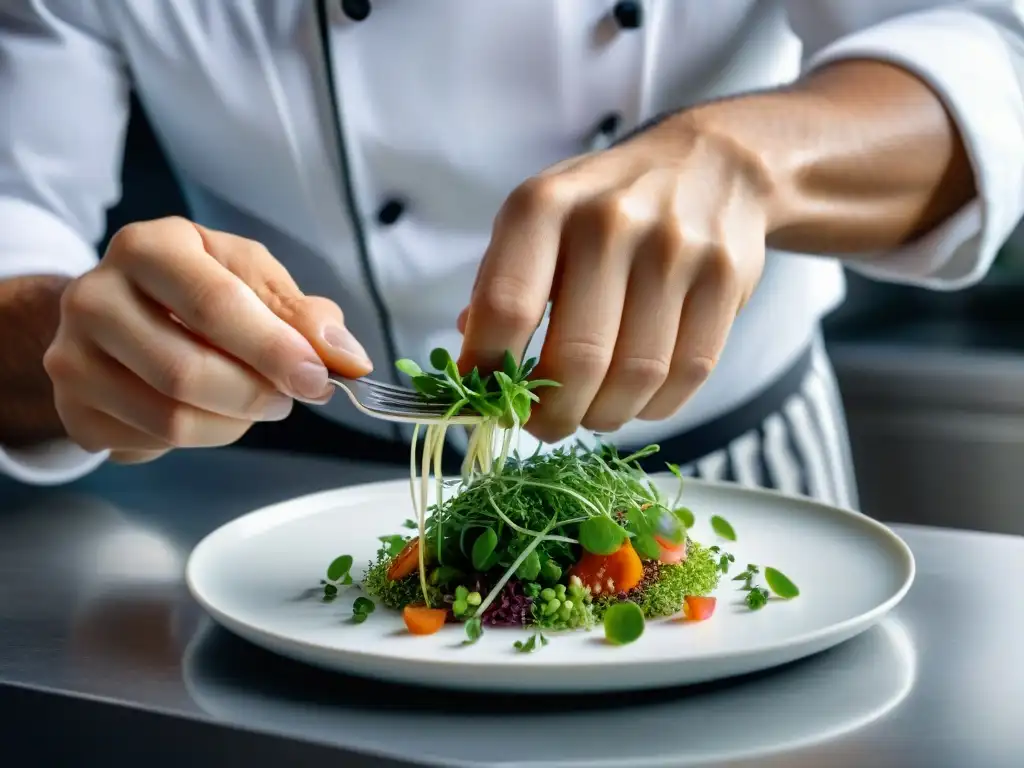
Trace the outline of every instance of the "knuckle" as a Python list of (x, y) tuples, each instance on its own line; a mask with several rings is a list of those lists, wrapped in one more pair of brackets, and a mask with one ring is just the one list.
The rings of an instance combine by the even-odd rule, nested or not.
[(524, 182), (514, 189), (502, 207), (501, 218), (506, 221), (515, 221), (534, 218), (564, 206), (568, 198), (568, 190), (558, 176), (534, 177)]
[(603, 376), (608, 370), (611, 363), (612, 353), (610, 346), (602, 339), (595, 336), (594, 338), (582, 338), (566, 340), (559, 343), (555, 349), (555, 355), (559, 362), (559, 368), (578, 371), (583, 377), (592, 378)]
[(154, 385), (156, 389), (173, 400), (180, 401), (187, 400), (202, 372), (202, 360), (193, 355), (169, 355), (157, 361)]
[(139, 222), (133, 222), (123, 226), (114, 233), (109, 242), (105, 257), (106, 261), (123, 258), (142, 249), (146, 239), (146, 224)]
[(61, 313), (63, 317), (73, 317), (79, 320), (104, 316), (109, 311), (110, 303), (104, 296), (105, 292), (96, 272), (91, 272), (76, 280), (67, 286), (62, 295), (60, 301)]
[(631, 356), (624, 356), (613, 361), (610, 375), (616, 385), (632, 390), (640, 389), (645, 390), (655, 389), (661, 386), (668, 378), (671, 367), (671, 360), (657, 357)]
[(716, 282), (726, 285), (731, 285), (738, 282), (740, 267), (738, 260), (732, 250), (719, 243), (711, 243), (704, 246), (706, 268), (711, 276)]
[(586, 202), (577, 207), (572, 214), (569, 225), (573, 230), (606, 240), (610, 239), (617, 233), (633, 228), (637, 222), (636, 216), (631, 212), (626, 197), (620, 194), (609, 194)]
[(196, 420), (196, 411), (182, 404), (176, 404), (166, 409), (157, 430), (156, 436), (172, 447), (181, 448), (192, 446), (197, 425)]
[(269, 334), (260, 341), (255, 348), (252, 366), (263, 377), (282, 386), (289, 386), (289, 377), (301, 366), (306, 362), (306, 358), (296, 353), (295, 346), (288, 334), (283, 332)]
[(67, 353), (64, 346), (59, 340), (55, 340), (44, 353), (42, 362), (45, 371), (51, 380), (55, 383), (64, 379), (73, 377), (75, 369), (72, 356)]
[(675, 273), (681, 263), (686, 244), (681, 230), (676, 224), (669, 222), (659, 224), (651, 229), (646, 238), (643, 246), (648, 266), (653, 267), (657, 275), (666, 279)]
[(529, 295), (529, 286), (518, 278), (507, 275), (495, 278), (480, 288), (477, 300), (477, 305), (493, 323), (501, 324), (518, 331), (532, 329), (543, 310), (538, 311)]
[(187, 321), (194, 323), (201, 328), (213, 328), (223, 324), (224, 320), (239, 314), (236, 310), (242, 302), (241, 290), (243, 283), (234, 279), (213, 279), (200, 282), (191, 288), (187, 303), (190, 316)]
[(681, 376), (687, 383), (696, 382), (703, 382), (708, 379), (715, 367), (717, 361), (712, 356), (699, 354), (695, 354), (686, 358), (681, 365)]

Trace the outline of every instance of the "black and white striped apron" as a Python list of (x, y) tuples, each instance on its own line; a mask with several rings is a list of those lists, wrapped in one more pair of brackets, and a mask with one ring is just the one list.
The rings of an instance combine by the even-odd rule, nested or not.
[(845, 417), (835, 376), (821, 337), (817, 334), (811, 345), (781, 377), (742, 406), (682, 434), (659, 441), (661, 450), (643, 466), (649, 471), (663, 471), (665, 462), (678, 463), (685, 475), (808, 496), (826, 503), (857, 510), (859, 505)]

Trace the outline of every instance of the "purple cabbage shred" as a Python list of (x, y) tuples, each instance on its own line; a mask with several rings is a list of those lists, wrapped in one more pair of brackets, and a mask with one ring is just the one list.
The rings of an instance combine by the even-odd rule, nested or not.
[(514, 580), (507, 582), (495, 599), (482, 615), (481, 620), (485, 626), (497, 627), (524, 626), (531, 616), (531, 609), (532, 599), (525, 594), (521, 582)]

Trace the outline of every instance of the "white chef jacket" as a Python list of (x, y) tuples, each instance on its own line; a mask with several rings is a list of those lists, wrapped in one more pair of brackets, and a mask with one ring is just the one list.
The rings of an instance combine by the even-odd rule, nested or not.
[[(898, 62), (925, 79), (944, 100), (963, 134), (977, 178), (978, 197), (920, 241), (856, 269), (880, 279), (952, 290), (980, 280), (1024, 209), (1024, 2), (931, 2), (927, 0), (648, 0), (623, 7), (612, 0), (368, 0), (325, 0), (323, 36), (312, 0), (4, 0), (0, 5), (0, 278), (35, 273), (80, 274), (95, 266), (106, 208), (116, 202), (130, 88), (136, 89), (199, 222), (264, 242), (306, 291), (335, 298), (383, 376), (392, 376), (392, 356), (425, 360), (432, 347), (460, 348), (455, 319), (466, 302), (498, 208), (515, 185), (554, 162), (604, 144), (658, 113), (728, 94), (774, 86), (835, 60), (864, 57)], [(676, 416), (663, 422), (632, 422), (610, 439), (632, 443), (671, 435), (731, 409), (779, 375), (807, 345), (821, 318), (845, 296), (841, 266), (836, 260), (774, 252), (709, 381)], [(61, 483), (89, 472), (105, 458), (60, 442), (30, 451), (0, 450), (0, 470), (31, 483)], [(323, 413), (367, 433), (395, 437), (393, 425), (367, 419), (337, 397)], [(544, 326), (534, 338), (533, 351), (543, 342)]]

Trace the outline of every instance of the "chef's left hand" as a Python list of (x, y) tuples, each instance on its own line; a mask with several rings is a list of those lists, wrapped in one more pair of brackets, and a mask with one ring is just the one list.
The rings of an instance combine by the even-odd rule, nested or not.
[(657, 420), (673, 415), (704, 382), (719, 359), (735, 317), (755, 289), (763, 269), (769, 186), (762, 165), (725, 136), (711, 135), (678, 115), (606, 151), (580, 156), (554, 166), (516, 188), (499, 211), (470, 302), (458, 322), (465, 336), (459, 369), (496, 367), (506, 349), (523, 351), (551, 301), (550, 323), (536, 375), (563, 383), (561, 388), (543, 390), (527, 429), (548, 443), (570, 436), (580, 425), (598, 432), (612, 432), (634, 418)]

